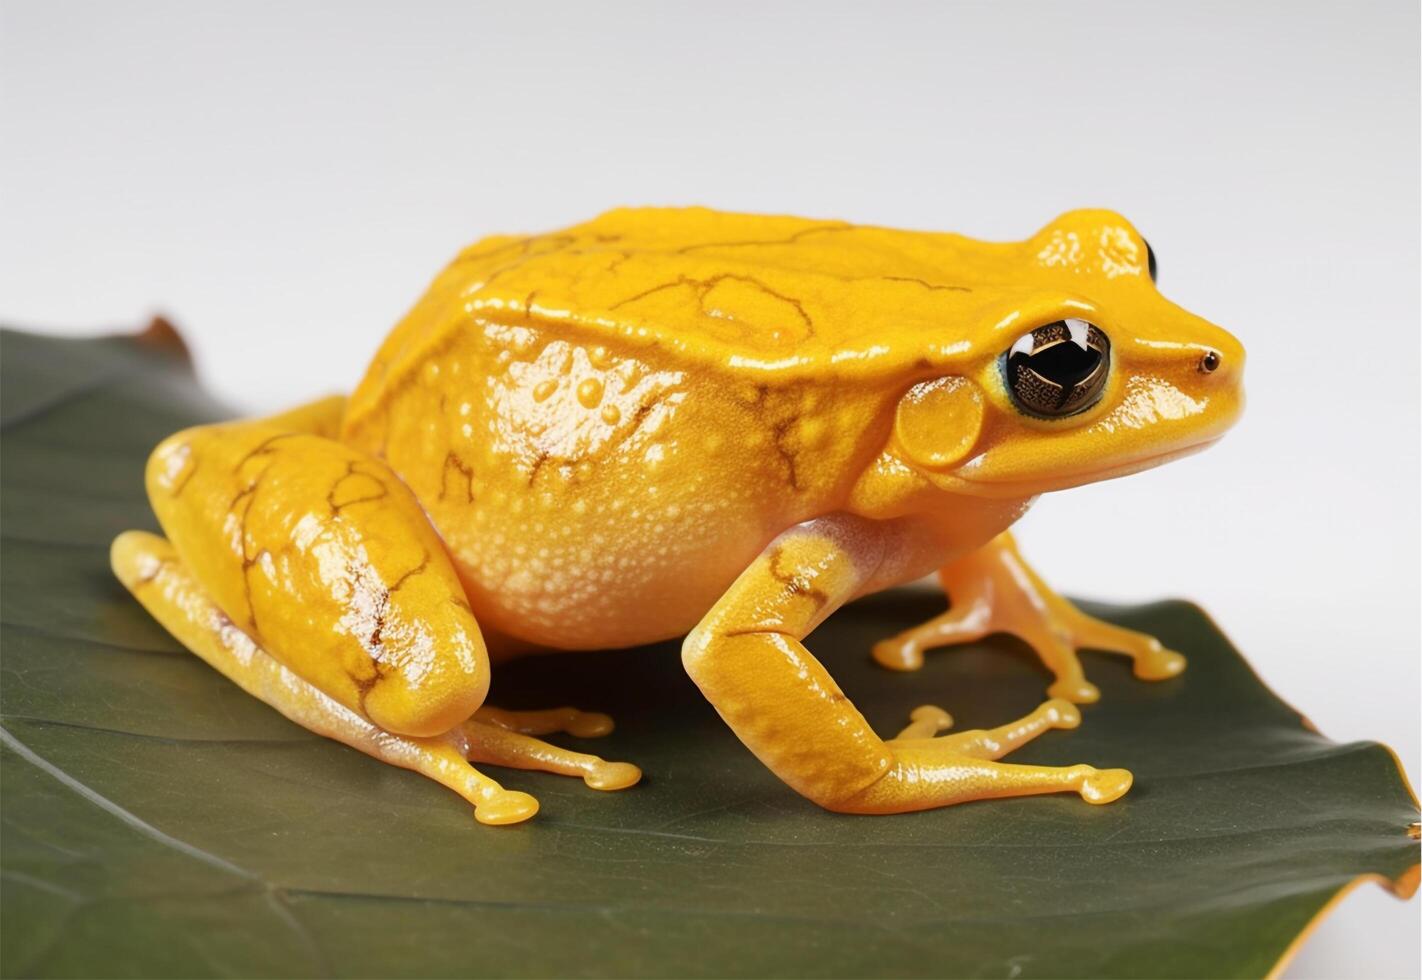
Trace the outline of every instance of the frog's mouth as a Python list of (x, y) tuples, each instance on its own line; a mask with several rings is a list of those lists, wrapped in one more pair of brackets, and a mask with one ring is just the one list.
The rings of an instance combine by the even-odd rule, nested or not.
[(959, 471), (954, 477), (980, 495), (994, 497), (1023, 497), (1057, 491), (1132, 475), (1200, 452), (1214, 445), (1223, 437), (1222, 433), (1201, 441), (1161, 452), (1112, 464), (1066, 471), (1054, 474), (1050, 479), (1037, 480), (1013, 478), (996, 480), (974, 478)]

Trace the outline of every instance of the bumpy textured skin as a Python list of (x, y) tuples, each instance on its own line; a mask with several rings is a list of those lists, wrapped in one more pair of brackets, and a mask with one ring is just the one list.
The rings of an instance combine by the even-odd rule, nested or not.
[[(581, 774), (608, 789), (635, 781), (635, 768), (487, 733), (485, 750), (462, 722), (481, 708), (494, 658), (532, 646), (593, 650), (684, 636), (687, 670), (745, 743), (794, 789), (834, 810), (896, 812), (991, 796), (1070, 790), (1104, 803), (1130, 786), (1127, 772), (1009, 766), (993, 760), (1044, 729), (1078, 723), (1069, 702), (1095, 699), (1075, 652), (1086, 645), (1132, 655), (1138, 676), (1154, 680), (1178, 674), (1185, 662), (1150, 638), (1089, 619), (1050, 590), (1023, 561), (1006, 531), (1039, 493), (1136, 471), (1205, 446), (1239, 414), (1243, 351), (1231, 336), (1162, 298), (1149, 276), (1144, 240), (1114, 212), (1072, 211), (1022, 243), (986, 243), (955, 236), (691, 209), (618, 210), (558, 234), (487, 239), (461, 253), (387, 339), (348, 404), (334, 398), (274, 419), (191, 430), (163, 443), (150, 464), (149, 491), (174, 555), (236, 629), (325, 698), (394, 736), (429, 739), (456, 730), (473, 744), (464, 757)], [(938, 570), (953, 605), (945, 615), (877, 645), (874, 657), (895, 670), (918, 667), (925, 649), (1002, 630), (1019, 633), (1041, 653), (1059, 699), (1000, 731), (939, 735), (947, 715), (925, 707), (898, 740), (880, 740), (799, 641), (844, 601)], [(1017, 411), (1003, 383), (1001, 357), (1024, 332), (1065, 317), (1091, 321), (1111, 340), (1111, 369), (1102, 400), (1078, 415), (1048, 421)], [(114, 553), (121, 579), (135, 582), (160, 546), (131, 539)], [(169, 627), (182, 616), (137, 592)]]

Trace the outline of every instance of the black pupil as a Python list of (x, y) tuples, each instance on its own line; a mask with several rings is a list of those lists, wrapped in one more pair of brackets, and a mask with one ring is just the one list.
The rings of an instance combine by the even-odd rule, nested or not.
[(1084, 349), (1073, 341), (1067, 340), (1055, 344), (1034, 354), (1018, 354), (1019, 358), (1025, 358), (1026, 365), (1044, 378), (1068, 390), (1088, 377), (1098, 367), (1102, 354), (1091, 346)]

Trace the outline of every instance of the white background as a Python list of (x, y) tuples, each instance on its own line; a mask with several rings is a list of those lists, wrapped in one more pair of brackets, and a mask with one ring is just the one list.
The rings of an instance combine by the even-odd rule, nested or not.
[[(622, 203), (693, 203), (1020, 239), (1072, 206), (1114, 206), (1146, 233), (1160, 258), (1162, 288), (1181, 304), (1231, 329), (1249, 348), (1249, 411), (1234, 433), (1210, 452), (1146, 474), (1045, 499), (1021, 526), (1021, 540), (1049, 580), (1076, 594), (1124, 600), (1188, 594), (1210, 609), (1274, 688), (1336, 740), (1378, 738), (1396, 747), (1414, 781), (1419, 771), (1418, 10), (1416, 3), (766, 4), (83, 4), (5, 0), (0, 22), (0, 319), (64, 333), (137, 325), (159, 309), (183, 326), (208, 385), (239, 409), (265, 410), (352, 385), (384, 333), (458, 247), (488, 233), (556, 229)], [(1418, 912), (1369, 887), (1354, 894), (1294, 962), (1293, 976), (1418, 975)]]

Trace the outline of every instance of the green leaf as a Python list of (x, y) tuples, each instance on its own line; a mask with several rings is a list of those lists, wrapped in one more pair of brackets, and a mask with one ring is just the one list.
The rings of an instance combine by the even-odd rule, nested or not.
[[(536, 794), (544, 808), (531, 823), (497, 830), (476, 825), (469, 806), (444, 788), (297, 728), (179, 648), (114, 581), (107, 568), (107, 542), (124, 528), (155, 526), (140, 489), (145, 452), (171, 430), (221, 416), (178, 357), (125, 340), (65, 341), (7, 332), (0, 343), (3, 366), (3, 678), (3, 881), (0, 970), (6, 976), (352, 975), (587, 976), (1258, 976), (1270, 971), (1335, 894), (1368, 876), (1407, 894), (1417, 883), (1416, 804), (1387, 748), (1329, 742), (1268, 691), (1203, 613), (1186, 603), (1090, 608), (1104, 617), (1155, 634), (1190, 656), (1190, 671), (1171, 683), (1137, 683), (1121, 659), (1091, 657), (1090, 671), (1104, 692), (1078, 731), (1050, 733), (1013, 756), (1021, 761), (1129, 766), (1137, 778), (1129, 796), (1100, 808), (1068, 796), (993, 801), (894, 818), (828, 814), (786, 789), (737, 742), (682, 674), (675, 644), (606, 654), (541, 657), (500, 667), (491, 700), (509, 708), (567, 702), (615, 713), (619, 730), (589, 748), (643, 766), (646, 781), (624, 793), (600, 794), (561, 776), (497, 771), (504, 784)], [(1040, 700), (1045, 676), (1023, 646), (1007, 637), (934, 656), (917, 675), (880, 671), (867, 656), (872, 641), (941, 610), (942, 598), (909, 589), (865, 600), (836, 615), (811, 641), (875, 726), (895, 731), (915, 704), (943, 703), (965, 728), (1021, 716)]]

